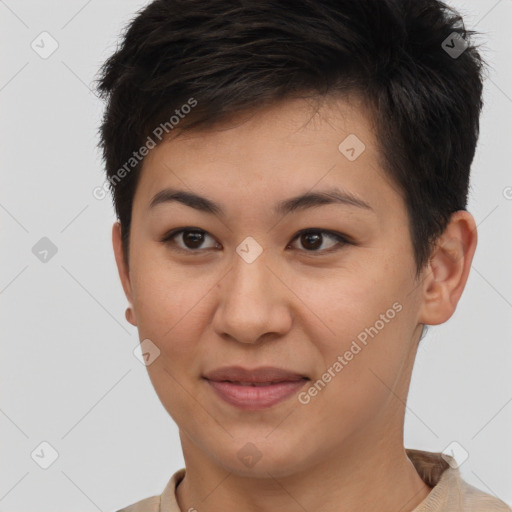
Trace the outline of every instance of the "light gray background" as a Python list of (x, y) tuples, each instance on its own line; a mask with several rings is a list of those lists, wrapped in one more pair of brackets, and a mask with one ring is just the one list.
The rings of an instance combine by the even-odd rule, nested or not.
[[(176, 425), (161, 406), (143, 366), (131, 352), (138, 343), (137, 330), (124, 320), (126, 302), (117, 274), (111, 244), (111, 226), (115, 219), (109, 197), (101, 201), (92, 197), (93, 188), (103, 183), (103, 166), (95, 144), (103, 106), (89, 88), (100, 65), (115, 48), (121, 28), (147, 2), (134, 0), (0, 1), (0, 37), (1, 51), (0, 98), (1, 167), (0, 210), (2, 234), (0, 276), (0, 322), (2, 329), (0, 369), (1, 405), (0, 511), (111, 511), (162, 491), (172, 473), (184, 465)], [(464, 480), (512, 504), (512, 270), (512, 174), (511, 170), (512, 86), (511, 0), (475, 0), (450, 2), (465, 15), (466, 26), (487, 33), (483, 54), (492, 67), (485, 85), (485, 101), (479, 145), (473, 167), (472, 189), (469, 209), (478, 223), (479, 243), (468, 284), (454, 317), (443, 326), (432, 327), (422, 342), (412, 380), (406, 420), (405, 446), (441, 452), (454, 440), (469, 452), (469, 457), (460, 467)], [(31, 42), (46, 30), (60, 45), (53, 55), (43, 60), (31, 47)], [(46, 471), (30, 457), (43, 440), (51, 444), (60, 456)], [(44, 264), (31, 251), (40, 238), (47, 237), (59, 248), (57, 254)]]

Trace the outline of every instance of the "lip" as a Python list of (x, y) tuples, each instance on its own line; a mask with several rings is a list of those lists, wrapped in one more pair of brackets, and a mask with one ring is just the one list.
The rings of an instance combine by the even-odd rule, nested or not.
[(297, 373), (273, 367), (262, 367), (250, 370), (239, 367), (223, 367), (206, 373), (203, 377), (218, 396), (228, 403), (241, 409), (250, 410), (256, 410), (270, 407), (284, 400), (297, 392), (310, 379)]
[(251, 383), (264, 383), (290, 381), (295, 381), (308, 377), (292, 371), (270, 366), (266, 366), (253, 369), (248, 369), (238, 366), (231, 366), (229, 367), (221, 367), (205, 373), (203, 376), (210, 381), (225, 381)]
[(278, 383), (265, 385), (245, 385), (224, 381), (213, 381), (206, 379), (206, 382), (211, 386), (218, 396), (228, 403), (241, 409), (250, 410), (257, 410), (270, 407), (284, 400), (297, 392), (309, 379), (302, 378), (294, 381), (283, 381)]

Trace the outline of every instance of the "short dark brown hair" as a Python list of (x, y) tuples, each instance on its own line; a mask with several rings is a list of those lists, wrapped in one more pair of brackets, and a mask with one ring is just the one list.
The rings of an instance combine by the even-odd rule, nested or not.
[[(429, 258), (433, 243), (444, 230), (452, 213), (466, 208), (470, 170), (479, 133), (479, 118), (482, 107), (482, 71), (485, 63), (469, 38), (476, 31), (466, 31), (460, 14), (437, 0), (155, 0), (139, 11), (124, 31), (121, 45), (103, 65), (97, 82), (99, 95), (108, 101), (99, 135), (116, 213), (122, 227), (123, 249), (127, 261), (133, 199), (143, 159), (133, 160), (134, 151), (143, 146), (160, 125), (168, 133), (176, 126), (180, 131), (210, 127), (238, 112), (267, 105), (294, 96), (320, 97), (356, 92), (362, 96), (369, 107), (376, 127), (381, 165), (403, 192), (409, 216), (409, 226), (418, 273)], [(119, 171), (131, 158), (133, 166), (119, 180)], [(182, 107), (191, 104), (191, 98), (196, 104), (186, 116)], [(180, 119), (178, 123), (169, 122), (171, 114)]]

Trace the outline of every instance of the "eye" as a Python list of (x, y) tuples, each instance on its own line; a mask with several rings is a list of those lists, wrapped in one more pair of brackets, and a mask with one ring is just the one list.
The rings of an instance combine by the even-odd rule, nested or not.
[[(172, 248), (179, 251), (191, 253), (201, 253), (200, 249), (218, 249), (223, 247), (217, 242), (205, 231), (198, 228), (188, 227), (173, 230), (166, 234), (161, 240), (162, 243), (173, 246)], [(352, 243), (348, 237), (340, 233), (317, 229), (308, 229), (300, 232), (293, 238), (292, 242), (299, 239), (305, 248), (305, 252), (316, 253), (332, 252), (345, 245)], [(330, 246), (321, 248), (327, 238), (334, 242)], [(208, 247), (203, 245), (206, 238), (210, 238), (214, 242)], [(291, 243), (287, 247), (291, 247)]]
[[(174, 230), (166, 234), (160, 241), (164, 243), (174, 245), (177, 250), (188, 252), (198, 252), (198, 249), (204, 248), (202, 245), (206, 237), (211, 237), (203, 230), (196, 228), (179, 228), (181, 229)], [(209, 247), (205, 247), (208, 249), (212, 249), (219, 248), (221, 245), (215, 242)]]
[[(331, 252), (341, 246), (351, 243), (348, 238), (340, 233), (317, 229), (310, 229), (299, 232), (293, 240), (294, 241), (299, 239), (306, 251), (307, 252)], [(325, 238), (334, 240), (334, 243), (327, 247), (324, 246), (322, 250), (318, 250), (316, 249), (321, 248), (325, 240)]]

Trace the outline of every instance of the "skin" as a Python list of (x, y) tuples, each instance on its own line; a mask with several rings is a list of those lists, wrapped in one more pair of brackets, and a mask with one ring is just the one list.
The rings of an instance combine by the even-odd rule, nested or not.
[[(161, 402), (178, 425), (187, 474), (176, 489), (180, 510), (219, 511), (411, 511), (431, 492), (406, 455), (403, 439), (405, 405), (414, 361), (423, 324), (438, 325), (451, 318), (466, 282), (477, 240), (474, 218), (466, 211), (455, 213), (418, 280), (402, 193), (379, 166), (375, 134), (367, 112), (358, 100), (329, 98), (315, 111), (305, 99), (292, 99), (236, 117), (214, 129), (178, 133), (147, 155), (134, 199), (128, 266), (122, 257), (121, 224), (115, 223), (112, 230), (114, 251), (121, 281), (131, 308), (126, 318), (138, 329), (140, 340), (149, 339), (160, 349), (160, 355), (146, 368)], [(200, 375), (219, 366), (238, 365), (249, 368), (270, 365), (294, 371), (317, 381), (366, 327), (372, 326), (397, 302), (403, 307), (319, 393), (304, 405), (295, 395), (265, 410), (243, 411), (222, 401)], [(323, 190), (334, 185), (368, 202), (372, 209), (332, 203), (276, 216), (272, 211), (273, 204), (306, 192)], [(167, 187), (190, 191), (220, 203), (226, 215), (204, 213), (174, 201), (148, 208), (154, 194)], [(337, 148), (348, 134), (355, 134), (367, 147), (355, 161), (349, 161)], [(160, 241), (168, 231), (184, 226), (205, 231), (203, 242), (190, 243), (180, 235), (165, 243)], [(250, 265), (235, 250), (250, 235), (264, 250)], [(323, 232), (319, 241), (297, 236), (299, 231), (312, 228), (348, 235), (354, 243), (340, 244)], [(251, 468), (242, 463), (237, 452), (251, 442), (262, 457)]]

